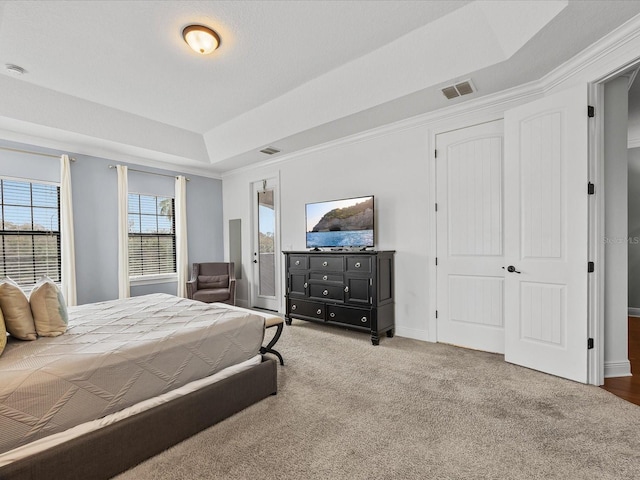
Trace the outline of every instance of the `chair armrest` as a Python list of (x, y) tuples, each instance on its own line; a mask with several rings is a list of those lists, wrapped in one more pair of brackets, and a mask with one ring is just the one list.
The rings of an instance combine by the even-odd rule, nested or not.
[(187, 298), (192, 299), (194, 294), (197, 290), (197, 285), (196, 280), (190, 280), (186, 282), (187, 294)]

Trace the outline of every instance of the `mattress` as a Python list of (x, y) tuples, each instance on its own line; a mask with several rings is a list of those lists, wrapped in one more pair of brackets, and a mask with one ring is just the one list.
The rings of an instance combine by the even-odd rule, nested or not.
[(264, 318), (250, 312), (226, 308), (219, 304), (207, 304), (164, 294), (153, 294), (134, 298), (79, 306), (69, 308), (69, 329), (63, 336), (42, 338), (30, 343), (11, 339), (0, 359), (0, 453), (68, 429), (82, 423), (101, 418), (150, 398), (160, 395), (254, 357), (263, 342)]

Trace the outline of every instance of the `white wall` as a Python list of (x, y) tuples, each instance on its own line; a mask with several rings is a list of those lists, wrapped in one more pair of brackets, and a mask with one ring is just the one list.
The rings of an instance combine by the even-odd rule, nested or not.
[(630, 375), (627, 340), (628, 334), (628, 252), (627, 240), (628, 236), (627, 191), (628, 163), (627, 137), (628, 127), (628, 79), (623, 76), (606, 83), (604, 91), (604, 148), (605, 226), (605, 319), (605, 340), (604, 373), (605, 377), (613, 377)]
[(223, 177), (223, 197), (225, 229), (229, 219), (241, 218), (242, 222), (243, 242), (243, 277), (238, 286), (238, 301), (243, 304), (249, 300), (248, 283), (250, 277), (251, 247), (249, 235), (251, 222), (250, 189), (251, 182), (273, 177), (280, 177), (281, 233), (281, 250), (305, 249), (305, 203), (374, 194), (375, 200), (376, 250), (396, 250), (395, 275), (396, 331), (398, 335), (428, 340), (428, 317), (432, 308), (429, 303), (429, 239), (428, 218), (432, 205), (429, 199), (429, 130), (423, 126), (376, 136), (356, 142), (345, 143), (299, 156), (284, 163)]

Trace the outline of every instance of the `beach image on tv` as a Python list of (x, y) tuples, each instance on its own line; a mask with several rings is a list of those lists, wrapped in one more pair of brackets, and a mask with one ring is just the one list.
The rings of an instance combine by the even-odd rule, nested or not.
[(320, 247), (357, 246), (374, 246), (374, 218), (373, 197), (361, 197), (359, 198), (309, 204), (306, 205), (307, 237), (306, 242), (308, 248)]

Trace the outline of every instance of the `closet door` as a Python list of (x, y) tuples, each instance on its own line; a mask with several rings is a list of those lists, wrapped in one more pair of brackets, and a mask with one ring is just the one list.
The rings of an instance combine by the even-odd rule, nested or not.
[(505, 272), (505, 361), (581, 382), (587, 382), (588, 287), (587, 283), (588, 241), (588, 156), (587, 89), (586, 85), (552, 95), (509, 111), (505, 115)]
[(437, 187), (437, 308), (438, 312), (437, 329), (438, 341), (480, 350), (504, 353), (504, 297), (503, 182), (503, 121), (494, 121), (438, 135), (436, 139), (437, 155), (436, 161)]

